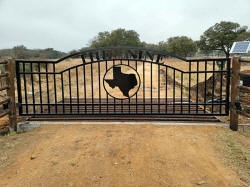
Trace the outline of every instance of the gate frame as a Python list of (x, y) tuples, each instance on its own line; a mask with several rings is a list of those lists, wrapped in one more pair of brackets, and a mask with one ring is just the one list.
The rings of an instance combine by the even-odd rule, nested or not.
[[(227, 73), (226, 92), (226, 96), (225, 113), (215, 114), (216, 113), (207, 114), (204, 116), (214, 116), (218, 115), (223, 116), (227, 116), (229, 113), (229, 100), (230, 78), (230, 58), (218, 58), (196, 59), (188, 59), (175, 55), (169, 54), (168, 52), (149, 49), (144, 48), (130, 47), (105, 47), (103, 48), (91, 49), (69, 55), (55, 61), (48, 61), (26, 60), (16, 60), (17, 85), (18, 91), (19, 113), (19, 115), (25, 115), (32, 116), (37, 114), (24, 114), (22, 108), (22, 101), (21, 86), (20, 75), (25, 73), (19, 71), (20, 69), (19, 63), (30, 63), (28, 64), (37, 63), (46, 63), (46, 68), (48, 64), (53, 64), (53, 68), (55, 68), (55, 64), (59, 63), (66, 59), (71, 57), (78, 56), (82, 57), (83, 63), (78, 66), (90, 64), (97, 62), (99, 63), (106, 60), (112, 60), (112, 58), (106, 58), (103, 52), (103, 58), (104, 59), (100, 60), (99, 51), (103, 51), (121, 49), (127, 50), (133, 58), (119, 58), (122, 60), (141, 60), (143, 51), (145, 52), (151, 60), (150, 63), (164, 66), (169, 67), (173, 69), (181, 72), (183, 77), (183, 73), (188, 73), (190, 77), (192, 72), (188, 71), (185, 72), (176, 68), (163, 64), (159, 62), (162, 57), (172, 57), (176, 58), (185, 62), (189, 62), (190, 63), (195, 62), (199, 63), (201, 61), (205, 61), (206, 63), (209, 61), (213, 61), (214, 64), (216, 60), (223, 61), (227, 63), (227, 70), (223, 70), (217, 71), (214, 70), (209, 72), (220, 72), (220, 74)], [(84, 54), (89, 54), (91, 61), (86, 63), (84, 60)], [(59, 73), (54, 71), (54, 74), (58, 73), (58, 74), (62, 73), (72, 68), (74, 68), (77, 66), (73, 66), (64, 70)], [(205, 114), (192, 114), (180, 114), (185, 116), (192, 115), (203, 115)], [(96, 61), (93, 60), (93, 55), (96, 51)], [(134, 54), (132, 50), (139, 52), (138, 54)], [(156, 61), (153, 60), (156, 54)], [(197, 75), (201, 72), (197, 70)], [(220, 100), (220, 106), (223, 104)], [(178, 115), (178, 113), (174, 113), (173, 115)], [(101, 113), (99, 114), (93, 114), (96, 115), (102, 115)], [(45, 115), (54, 115), (54, 114), (47, 114)], [(221, 81), (221, 88), (222, 86), (222, 79)], [(199, 105), (198, 102), (194, 104)], [(215, 105), (213, 102), (211, 106)], [(139, 113), (133, 115), (140, 115)], [(149, 53), (152, 52), (153, 56)], [(206, 81), (205, 83), (205, 89), (206, 87)], [(61, 114), (55, 114), (56, 116)], [(146, 113), (141, 115), (147, 115)], [(170, 114), (164, 114), (167, 115), (172, 115)], [(71, 113), (70, 115), (75, 115)], [(123, 115), (119, 113), (118, 115)], [(79, 115), (84, 115), (83, 113)], [(106, 113), (103, 115), (107, 115)], [(189, 104), (190, 106), (190, 99)], [(130, 114), (123, 114), (128, 115)], [(204, 71), (207, 72), (207, 70)], [(48, 73), (45, 74), (48, 75)], [(190, 84), (189, 87), (190, 90)], [(198, 90), (198, 85), (197, 88)], [(222, 90), (221, 93), (222, 95)], [(114, 115), (116, 114), (111, 114)], [(161, 114), (156, 114), (159, 115)]]

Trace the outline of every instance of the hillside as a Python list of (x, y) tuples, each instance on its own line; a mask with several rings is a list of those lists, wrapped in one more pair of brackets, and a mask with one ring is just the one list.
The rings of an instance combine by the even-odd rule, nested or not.
[(14, 47), (11, 49), (0, 49), (0, 59), (5, 59), (10, 57), (18, 59), (53, 59), (60, 58), (66, 55), (66, 53), (59, 51), (52, 49), (54, 48), (38, 49), (29, 49), (22, 45)]

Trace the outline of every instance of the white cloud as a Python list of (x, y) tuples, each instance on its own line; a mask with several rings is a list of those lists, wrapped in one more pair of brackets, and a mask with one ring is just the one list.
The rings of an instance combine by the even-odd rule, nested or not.
[(59, 50), (66, 51), (83, 47), (99, 32), (108, 30), (109, 31), (119, 28), (133, 29), (139, 33), (143, 41), (155, 43), (172, 36), (185, 35), (197, 40), (202, 33), (208, 28), (217, 22), (223, 20), (234, 21), (244, 25), (250, 26), (250, 21), (248, 17), (250, 10), (250, 0), (211, 0), (207, 1), (193, 0), (153, 0), (94, 0), (21, 0), (0, 0), (0, 48), (10, 48), (16, 45), (22, 44), (30, 48), (43, 48), (52, 47)]

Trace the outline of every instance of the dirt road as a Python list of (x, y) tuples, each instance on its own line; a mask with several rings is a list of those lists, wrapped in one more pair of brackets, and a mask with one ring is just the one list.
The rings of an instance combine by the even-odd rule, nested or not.
[(250, 145), (249, 138), (235, 134), (226, 128), (218, 127), (194, 127), (141, 125), (50, 125), (37, 128), (29, 132), (9, 136), (0, 138), (0, 186), (44, 186), (48, 187), (63, 186), (103, 186), (107, 187), (116, 186), (151, 186), (192, 187), (196, 186), (213, 187), (219, 187), (230, 186), (234, 187), (247, 186), (247, 181), (239, 176), (236, 171), (227, 166), (223, 163), (224, 156), (221, 148), (225, 146), (221, 141), (226, 133), (244, 141), (246, 148)]

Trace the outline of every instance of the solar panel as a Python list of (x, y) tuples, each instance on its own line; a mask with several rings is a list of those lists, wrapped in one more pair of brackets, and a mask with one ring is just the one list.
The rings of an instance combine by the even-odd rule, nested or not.
[(245, 53), (249, 53), (248, 52), (250, 49), (250, 41), (243, 41), (239, 42), (234, 42), (232, 47), (230, 51), (231, 54)]

